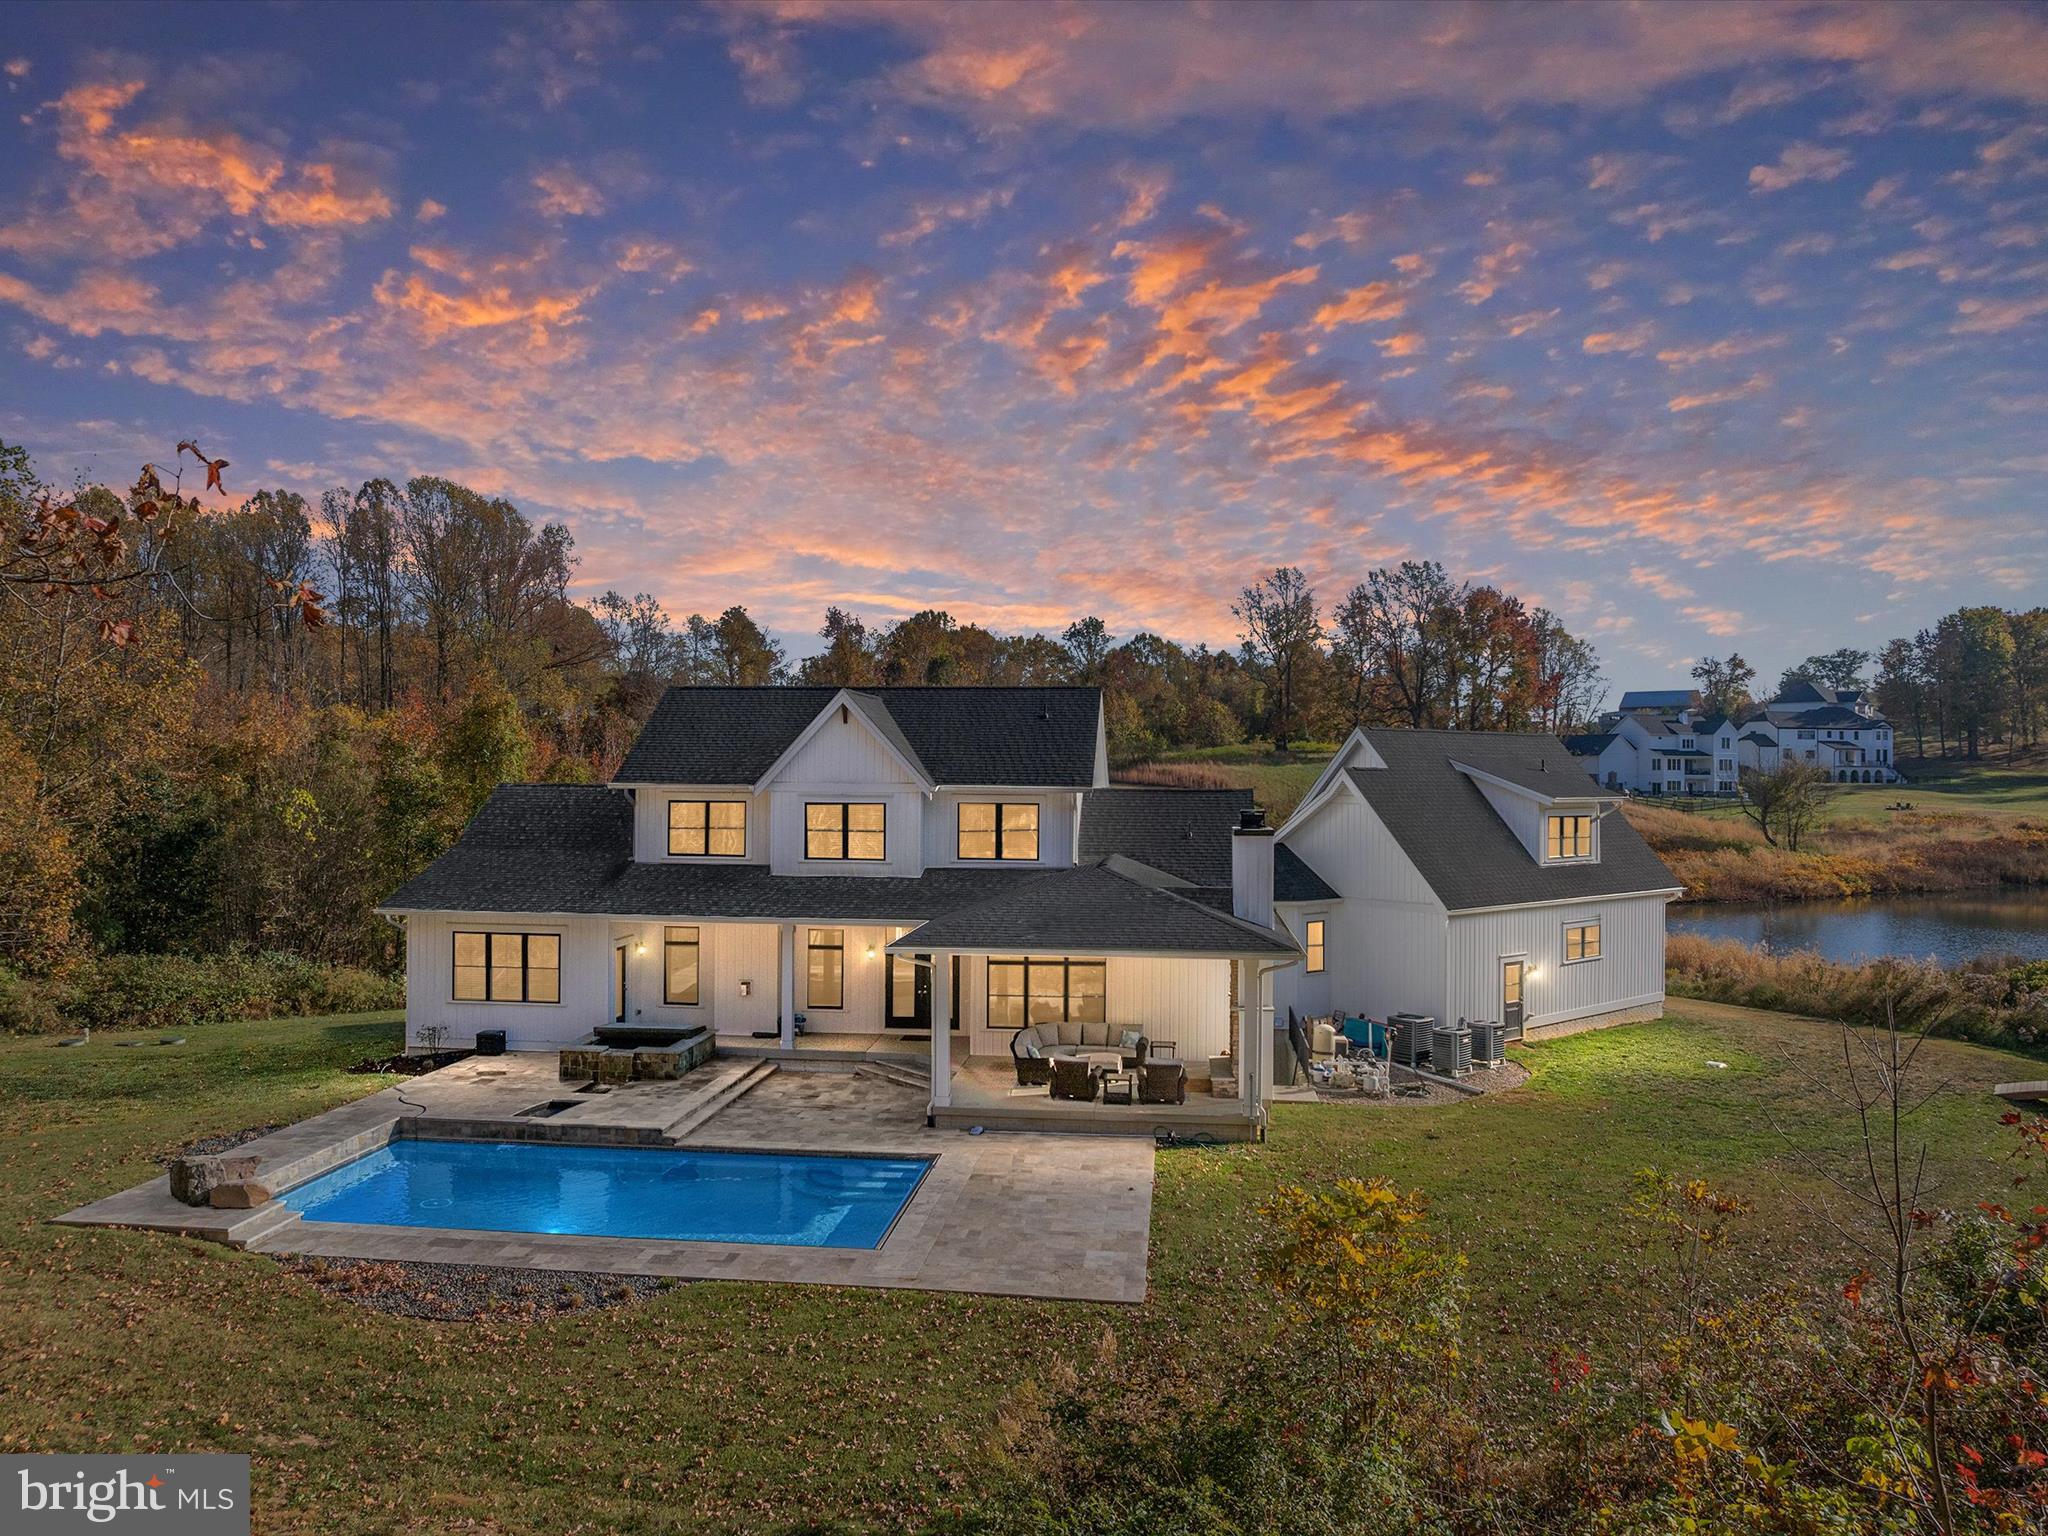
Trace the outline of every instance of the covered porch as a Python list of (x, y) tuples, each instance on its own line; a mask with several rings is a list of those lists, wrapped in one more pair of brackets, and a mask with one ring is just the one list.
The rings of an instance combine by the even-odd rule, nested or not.
[[(1286, 935), (1111, 870), (1095, 869), (1032, 884), (1008, 897), (922, 924), (889, 945), (889, 956), (917, 967), (932, 995), (933, 1018), (961, 1017), (967, 1028), (929, 1032), (930, 1121), (936, 1126), (1250, 1139), (1261, 1135), (1270, 1081), (1272, 974), (1300, 957)], [(964, 984), (975, 989), (966, 999), (953, 995)]]

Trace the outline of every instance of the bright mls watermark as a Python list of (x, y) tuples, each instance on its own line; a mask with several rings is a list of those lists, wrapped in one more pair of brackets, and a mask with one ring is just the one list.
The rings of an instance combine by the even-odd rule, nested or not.
[(0, 1528), (10, 1536), (60, 1536), (88, 1532), (145, 1532), (155, 1536), (249, 1536), (250, 1460), (247, 1455), (207, 1454), (162, 1456), (97, 1454), (93, 1455), (0, 1455)]

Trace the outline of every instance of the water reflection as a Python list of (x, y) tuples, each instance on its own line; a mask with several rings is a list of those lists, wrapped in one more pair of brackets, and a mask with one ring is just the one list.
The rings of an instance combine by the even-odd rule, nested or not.
[(1766, 946), (1774, 950), (1811, 949), (1832, 960), (1851, 963), (1887, 956), (1935, 959), (1950, 966), (1985, 953), (2016, 953), (2030, 959), (2048, 959), (2048, 888), (1996, 888), (1987, 890), (1924, 896), (1767, 905), (1714, 905), (1671, 909), (1669, 930)]

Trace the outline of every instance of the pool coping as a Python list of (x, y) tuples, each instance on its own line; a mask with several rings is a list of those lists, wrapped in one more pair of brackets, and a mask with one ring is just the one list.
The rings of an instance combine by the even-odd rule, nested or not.
[(345, 1226), (511, 1238), (587, 1236), (626, 1242), (708, 1243), (712, 1246), (822, 1248), (856, 1252), (880, 1251), (903, 1220), (940, 1158), (939, 1152), (899, 1153), (776, 1146), (654, 1143), (639, 1141), (600, 1142), (582, 1139), (542, 1142), (464, 1135), (395, 1134), (351, 1158), (275, 1190), (272, 1205), (283, 1205), (286, 1197), (318, 1179), (337, 1174), (399, 1141), (494, 1145), (504, 1147), (554, 1146), (673, 1155), (708, 1155), (877, 1162), (917, 1163), (921, 1167), (875, 1242), (865, 1245), (777, 1243), (766, 1239), (754, 1242), (622, 1234), (538, 1232), (519, 1228), (436, 1227), (421, 1223), (352, 1223), (316, 1220), (287, 1205), (296, 1223), (312, 1227)]
[[(980, 1135), (926, 1127), (919, 1102), (914, 1113), (885, 1096), (903, 1089), (861, 1080), (883, 1111), (841, 1121), (802, 1106), (771, 1112), (757, 1141), (719, 1136), (715, 1118), (678, 1141), (650, 1142), (635, 1125), (588, 1127), (577, 1144), (927, 1159), (927, 1168), (877, 1248), (856, 1249), (579, 1235), (481, 1232), (470, 1229), (304, 1222), (277, 1199), (249, 1211), (186, 1206), (172, 1197), (164, 1175), (50, 1218), (66, 1226), (131, 1228), (210, 1241), (261, 1254), (619, 1273), (678, 1279), (820, 1284), (1136, 1304), (1146, 1299), (1154, 1149), (1148, 1140), (1048, 1133)], [(258, 1176), (279, 1195), (398, 1138), (548, 1142), (560, 1138), (506, 1134), (508, 1127), (534, 1124), (479, 1115), (462, 1079), (440, 1088), (444, 1112), (415, 1113), (433, 1073), (295, 1123), (236, 1149), (263, 1159)], [(528, 1102), (533, 1084), (515, 1080), (492, 1088), (506, 1106)]]

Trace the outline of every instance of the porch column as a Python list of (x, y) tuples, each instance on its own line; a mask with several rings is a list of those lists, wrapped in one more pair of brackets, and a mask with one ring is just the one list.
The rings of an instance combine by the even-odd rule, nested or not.
[(936, 1108), (950, 1105), (950, 1024), (954, 1003), (951, 993), (951, 955), (935, 952), (932, 956), (931, 1011), (932, 1019), (931, 1044), (932, 1105)]
[(796, 924), (778, 924), (779, 975), (778, 980), (780, 1046), (785, 1051), (794, 1051), (796, 1003)]
[(950, 1025), (953, 1003), (951, 995), (951, 956), (946, 953), (934, 953), (931, 957), (932, 974), (931, 989), (931, 1104), (936, 1109), (950, 1105)]

